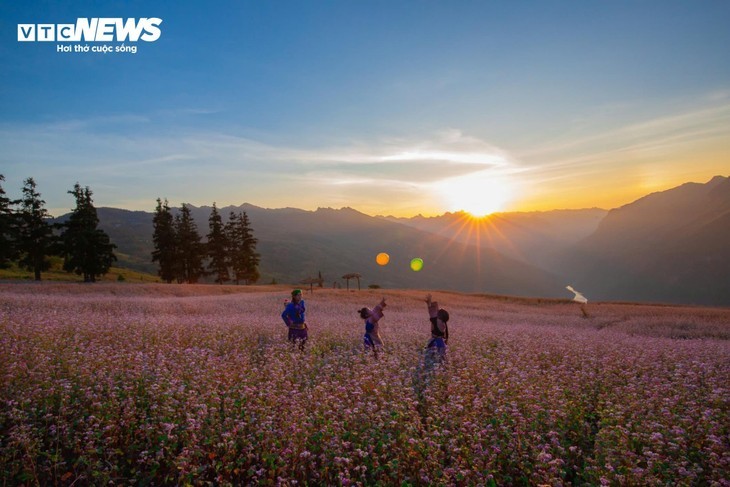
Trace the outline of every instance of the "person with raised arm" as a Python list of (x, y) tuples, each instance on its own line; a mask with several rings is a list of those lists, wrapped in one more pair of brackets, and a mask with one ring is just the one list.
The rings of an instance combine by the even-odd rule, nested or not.
[(379, 352), (383, 347), (383, 341), (379, 333), (379, 320), (384, 317), (383, 310), (387, 305), (384, 296), (378, 305), (375, 306), (372, 310), (366, 307), (361, 308), (358, 312), (361, 318), (365, 320), (364, 346), (365, 350), (372, 350), (376, 359)]
[(444, 309), (439, 307), (438, 303), (432, 300), (431, 294), (428, 294), (425, 300), (429, 314), (429, 319), (431, 323), (431, 337), (425, 348), (428, 354), (434, 355), (439, 362), (446, 358), (446, 353), (449, 335), (448, 325), (449, 317), (449, 313)]

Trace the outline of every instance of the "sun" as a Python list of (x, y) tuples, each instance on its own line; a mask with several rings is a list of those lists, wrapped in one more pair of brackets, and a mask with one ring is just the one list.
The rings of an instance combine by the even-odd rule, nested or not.
[(482, 172), (470, 175), (447, 179), (437, 183), (436, 187), (447, 206), (449, 211), (464, 211), (476, 217), (482, 217), (503, 210), (504, 206), (514, 197), (514, 188), (512, 183), (503, 176), (493, 176)]

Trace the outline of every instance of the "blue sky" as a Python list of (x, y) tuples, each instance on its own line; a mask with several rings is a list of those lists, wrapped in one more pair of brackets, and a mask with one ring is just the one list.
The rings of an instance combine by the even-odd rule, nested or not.
[[(67, 212), (74, 202), (68, 192), (76, 181), (94, 190), (96, 205), (153, 210), (156, 197), (198, 205), (251, 203), (267, 207), (350, 206), (370, 214), (435, 214), (463, 208), (478, 214), (490, 211), (620, 206), (650, 192), (730, 172), (730, 1), (543, 1), (539, 2), (439, 1), (258, 1), (234, 2), (44, 2), (4, 2), (0, 7), (2, 77), (0, 81), (0, 168), (6, 192), (18, 196), (23, 179), (33, 176), (52, 214)], [(17, 23), (74, 23), (78, 17), (162, 18), (160, 40), (134, 43), (138, 53), (59, 53), (56, 42), (17, 42)]]

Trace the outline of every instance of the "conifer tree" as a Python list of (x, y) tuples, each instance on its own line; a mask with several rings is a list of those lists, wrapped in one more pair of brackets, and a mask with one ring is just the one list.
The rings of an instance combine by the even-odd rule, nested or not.
[(224, 231), (228, 245), (227, 248), (227, 257), (226, 262), (233, 280), (237, 286), (240, 280), (239, 276), (242, 272), (238, 269), (243, 268), (243, 264), (237, 264), (246, 260), (242, 258), (242, 238), (238, 223), (238, 217), (235, 212), (231, 211), (227, 222), (224, 227)]
[(50, 269), (50, 262), (47, 257), (51, 252), (54, 242), (52, 226), (47, 221), (50, 216), (45, 208), (45, 201), (40, 198), (41, 194), (36, 191), (36, 183), (32, 177), (25, 180), (22, 191), (23, 196), (20, 202), (20, 209), (18, 215), (18, 248), (21, 254), (20, 263), (26, 269), (34, 272), (35, 281), (40, 281), (42, 272)]
[[(17, 233), (16, 216), (13, 211), (12, 206), (20, 202), (11, 200), (7, 196), (1, 184), (0, 187), (0, 268), (7, 268), (11, 262), (17, 258)], [(0, 182), (5, 180), (4, 176), (0, 173)]]
[(177, 270), (177, 276), (178, 282), (196, 283), (205, 272), (203, 266), (203, 261), (205, 254), (205, 248), (201, 241), (201, 237), (199, 233), (195, 222), (187, 205), (183, 203), (180, 213), (175, 218), (174, 225), (177, 244), (176, 258), (178, 263)]
[(260, 263), (260, 254), (256, 252), (256, 247), (258, 240), (253, 235), (253, 230), (251, 226), (246, 212), (243, 212), (241, 218), (241, 222), (243, 229), (244, 240), (247, 258), (247, 264), (246, 271), (244, 278), (247, 284), (252, 284), (257, 282), (260, 277), (258, 267)]
[(210, 259), (208, 267), (210, 274), (215, 275), (215, 282), (221, 284), (230, 280), (228, 268), (228, 249), (229, 245), (222, 219), (219, 213), (215, 202), (214, 201), (209, 221), (209, 227), (210, 231), (207, 237), (207, 255)]
[(253, 237), (253, 231), (250, 225), (250, 221), (245, 211), (236, 216), (232, 211), (230, 218), (228, 228), (230, 246), (229, 251), (231, 267), (235, 282), (238, 284), (242, 281), (246, 284), (251, 284), (257, 282), (260, 276), (258, 269), (260, 261), (260, 255), (255, 251), (258, 240)]
[(77, 182), (72, 190), (67, 192), (75, 197), (76, 205), (67, 221), (62, 226), (63, 230), (60, 239), (64, 261), (63, 268), (68, 272), (74, 272), (79, 275), (83, 275), (84, 282), (95, 282), (97, 277), (107, 273), (113, 262), (117, 260), (113, 250), (117, 246), (111, 243), (109, 236), (103, 230), (98, 228), (99, 221), (96, 209), (93, 204), (92, 193), (88, 186), (83, 189)]
[(174, 218), (166, 198), (163, 203), (158, 197), (153, 222), (154, 231), (153, 236), (154, 251), (152, 253), (152, 262), (159, 262), (159, 267), (158, 274), (163, 281), (170, 283), (177, 278), (179, 274), (176, 269), (177, 263), (177, 242), (174, 225)]

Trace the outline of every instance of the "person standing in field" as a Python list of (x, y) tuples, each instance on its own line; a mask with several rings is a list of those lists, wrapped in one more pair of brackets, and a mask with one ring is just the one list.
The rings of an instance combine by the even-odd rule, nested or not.
[(444, 309), (439, 307), (438, 303), (432, 300), (431, 294), (428, 294), (425, 300), (429, 314), (429, 319), (431, 323), (431, 338), (428, 342), (425, 348), (427, 355), (439, 362), (443, 361), (446, 357), (446, 353), (449, 334), (448, 327), (449, 313)]
[(373, 352), (376, 359), (380, 350), (382, 350), (384, 344), (379, 333), (379, 320), (384, 316), (383, 309), (387, 306), (384, 298), (382, 298), (379, 304), (375, 306), (372, 310), (365, 307), (362, 308), (358, 311), (361, 318), (365, 320), (364, 347), (366, 351), (371, 348)]
[(293, 345), (298, 344), (300, 350), (304, 350), (305, 344), (308, 338), (308, 327), (305, 318), (305, 313), (306, 309), (301, 290), (296, 289), (291, 292), (292, 300), (286, 304), (285, 308), (281, 316), (288, 329), (288, 339)]

